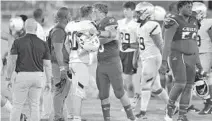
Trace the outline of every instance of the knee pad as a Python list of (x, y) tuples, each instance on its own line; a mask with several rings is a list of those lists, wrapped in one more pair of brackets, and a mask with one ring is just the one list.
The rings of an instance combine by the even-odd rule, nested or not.
[(72, 91), (74, 92), (72, 94), (79, 97), (83, 99), (86, 98), (85, 88), (79, 81), (78, 83), (75, 88), (74, 86)]
[(158, 95), (163, 91), (163, 88), (161, 88), (153, 92), (152, 90), (152, 92), (153, 94)]
[(114, 91), (116, 98), (120, 99), (120, 97), (121, 99), (124, 94), (125, 93), (123, 88), (120, 88), (115, 90), (114, 88)]
[(151, 78), (149, 79), (143, 84), (142, 85), (142, 90), (151, 90), (153, 83), (153, 79), (155, 78)]

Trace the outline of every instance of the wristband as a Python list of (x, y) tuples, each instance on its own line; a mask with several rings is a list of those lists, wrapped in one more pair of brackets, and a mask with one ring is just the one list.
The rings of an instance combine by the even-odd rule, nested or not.
[(64, 66), (60, 66), (59, 69), (60, 67), (60, 71), (62, 71), (66, 70)]

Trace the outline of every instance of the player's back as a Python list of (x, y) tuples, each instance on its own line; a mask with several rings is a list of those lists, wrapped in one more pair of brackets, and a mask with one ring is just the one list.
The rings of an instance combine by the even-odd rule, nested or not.
[[(165, 28), (169, 28), (175, 25), (177, 26), (177, 28), (173, 38), (172, 45), (171, 49), (175, 51), (178, 51), (187, 54), (194, 54), (197, 50), (197, 41), (196, 43), (197, 32), (199, 27), (198, 20), (197, 22), (196, 18), (192, 17), (189, 18), (188, 22), (184, 20), (184, 18), (182, 16), (178, 15), (174, 15), (170, 17), (168, 21), (166, 20), (165, 24)], [(170, 35), (165, 35), (168, 36)]]
[(212, 19), (203, 19), (201, 23), (201, 26), (198, 32), (198, 38), (197, 38), (199, 49), (199, 53), (212, 52), (212, 43), (209, 35), (208, 32), (209, 29), (212, 29)]
[(68, 38), (71, 42), (71, 52), (69, 56), (69, 61), (70, 63), (74, 62), (78, 62), (89, 63), (90, 58), (89, 57), (89, 52), (87, 52), (81, 56), (79, 56), (80, 54), (83, 50), (82, 46), (81, 48), (80, 46), (78, 42), (79, 42), (77, 35), (77, 33), (81, 33), (89, 35), (90, 28), (91, 29), (96, 29), (95, 27), (90, 20), (83, 20), (81, 21), (71, 22), (67, 24), (66, 29), (65, 29), (68, 34)]
[[(119, 58), (119, 46), (118, 41), (113, 39), (113, 41), (110, 42), (102, 45), (100, 46), (97, 57), (98, 58), (98, 62), (108, 63), (113, 62), (114, 62), (114, 58), (116, 63), (117, 58)], [(111, 17), (106, 17), (102, 20), (101, 20), (97, 27), (99, 28), (97, 29), (103, 31), (107, 30), (108, 27), (109, 29), (109, 26), (117, 26), (117, 22), (115, 18)], [(106, 39), (111, 39), (113, 38), (100, 38), (99, 37), (100, 41), (104, 41)]]
[(151, 36), (153, 36), (157, 34), (160, 34), (162, 38), (162, 34), (161, 30), (162, 31), (159, 23), (155, 21), (147, 21), (147, 22), (140, 26), (137, 31), (138, 35), (140, 50), (140, 55), (141, 59), (149, 58), (155, 56), (159, 55), (161, 54), (159, 48), (156, 46), (154, 41)]
[[(122, 39), (118, 41), (121, 41), (121, 43), (135, 43), (137, 40), (137, 32), (136, 34), (137, 30), (136, 32), (138, 25), (139, 27), (139, 23), (135, 22), (133, 19), (128, 22), (127, 23), (127, 19), (126, 18), (119, 20), (118, 21), (118, 30), (120, 35), (119, 39)], [(120, 50), (123, 52), (132, 52), (136, 50), (134, 49), (132, 49), (128, 48), (127, 50), (123, 50), (121, 46)]]

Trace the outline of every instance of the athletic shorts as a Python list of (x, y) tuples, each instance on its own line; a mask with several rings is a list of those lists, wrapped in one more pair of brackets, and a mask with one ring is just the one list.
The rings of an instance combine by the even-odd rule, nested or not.
[(123, 69), (123, 73), (126, 74), (135, 74), (137, 70), (137, 68), (136, 70), (133, 66), (133, 60), (134, 52), (124, 52), (120, 51), (120, 56), (122, 64)]

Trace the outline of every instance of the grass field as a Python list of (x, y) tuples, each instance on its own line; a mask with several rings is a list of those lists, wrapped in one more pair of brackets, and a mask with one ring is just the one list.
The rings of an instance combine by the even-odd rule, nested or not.
[[(84, 101), (82, 115), (83, 113), (83, 118), (87, 119), (87, 121), (103, 121), (101, 109), (100, 105), (100, 101), (96, 99), (88, 99)], [(160, 99), (156, 98), (152, 98), (151, 102), (149, 104), (148, 110), (147, 114), (146, 119), (141, 119), (138, 121), (164, 121), (163, 116), (164, 118), (164, 104)], [(111, 112), (112, 120), (110, 121), (127, 121), (126, 117), (124, 112), (121, 111), (121, 107), (122, 108), (120, 103), (119, 100), (115, 99), (116, 98), (111, 98)], [(212, 115), (208, 115), (202, 116), (195, 114), (197, 113), (191, 112), (188, 115), (190, 121), (212, 121)], [(9, 114), (3, 110), (2, 111), (1, 117), (1, 121), (9, 121)], [(192, 104), (198, 105), (196, 106), (200, 108), (204, 105), (202, 105), (200, 100), (196, 100), (192, 102), (194, 103)], [(135, 112), (136, 112), (140, 111), (138, 109), (140, 108), (137, 108)], [(176, 115), (175, 118), (176, 120)]]

